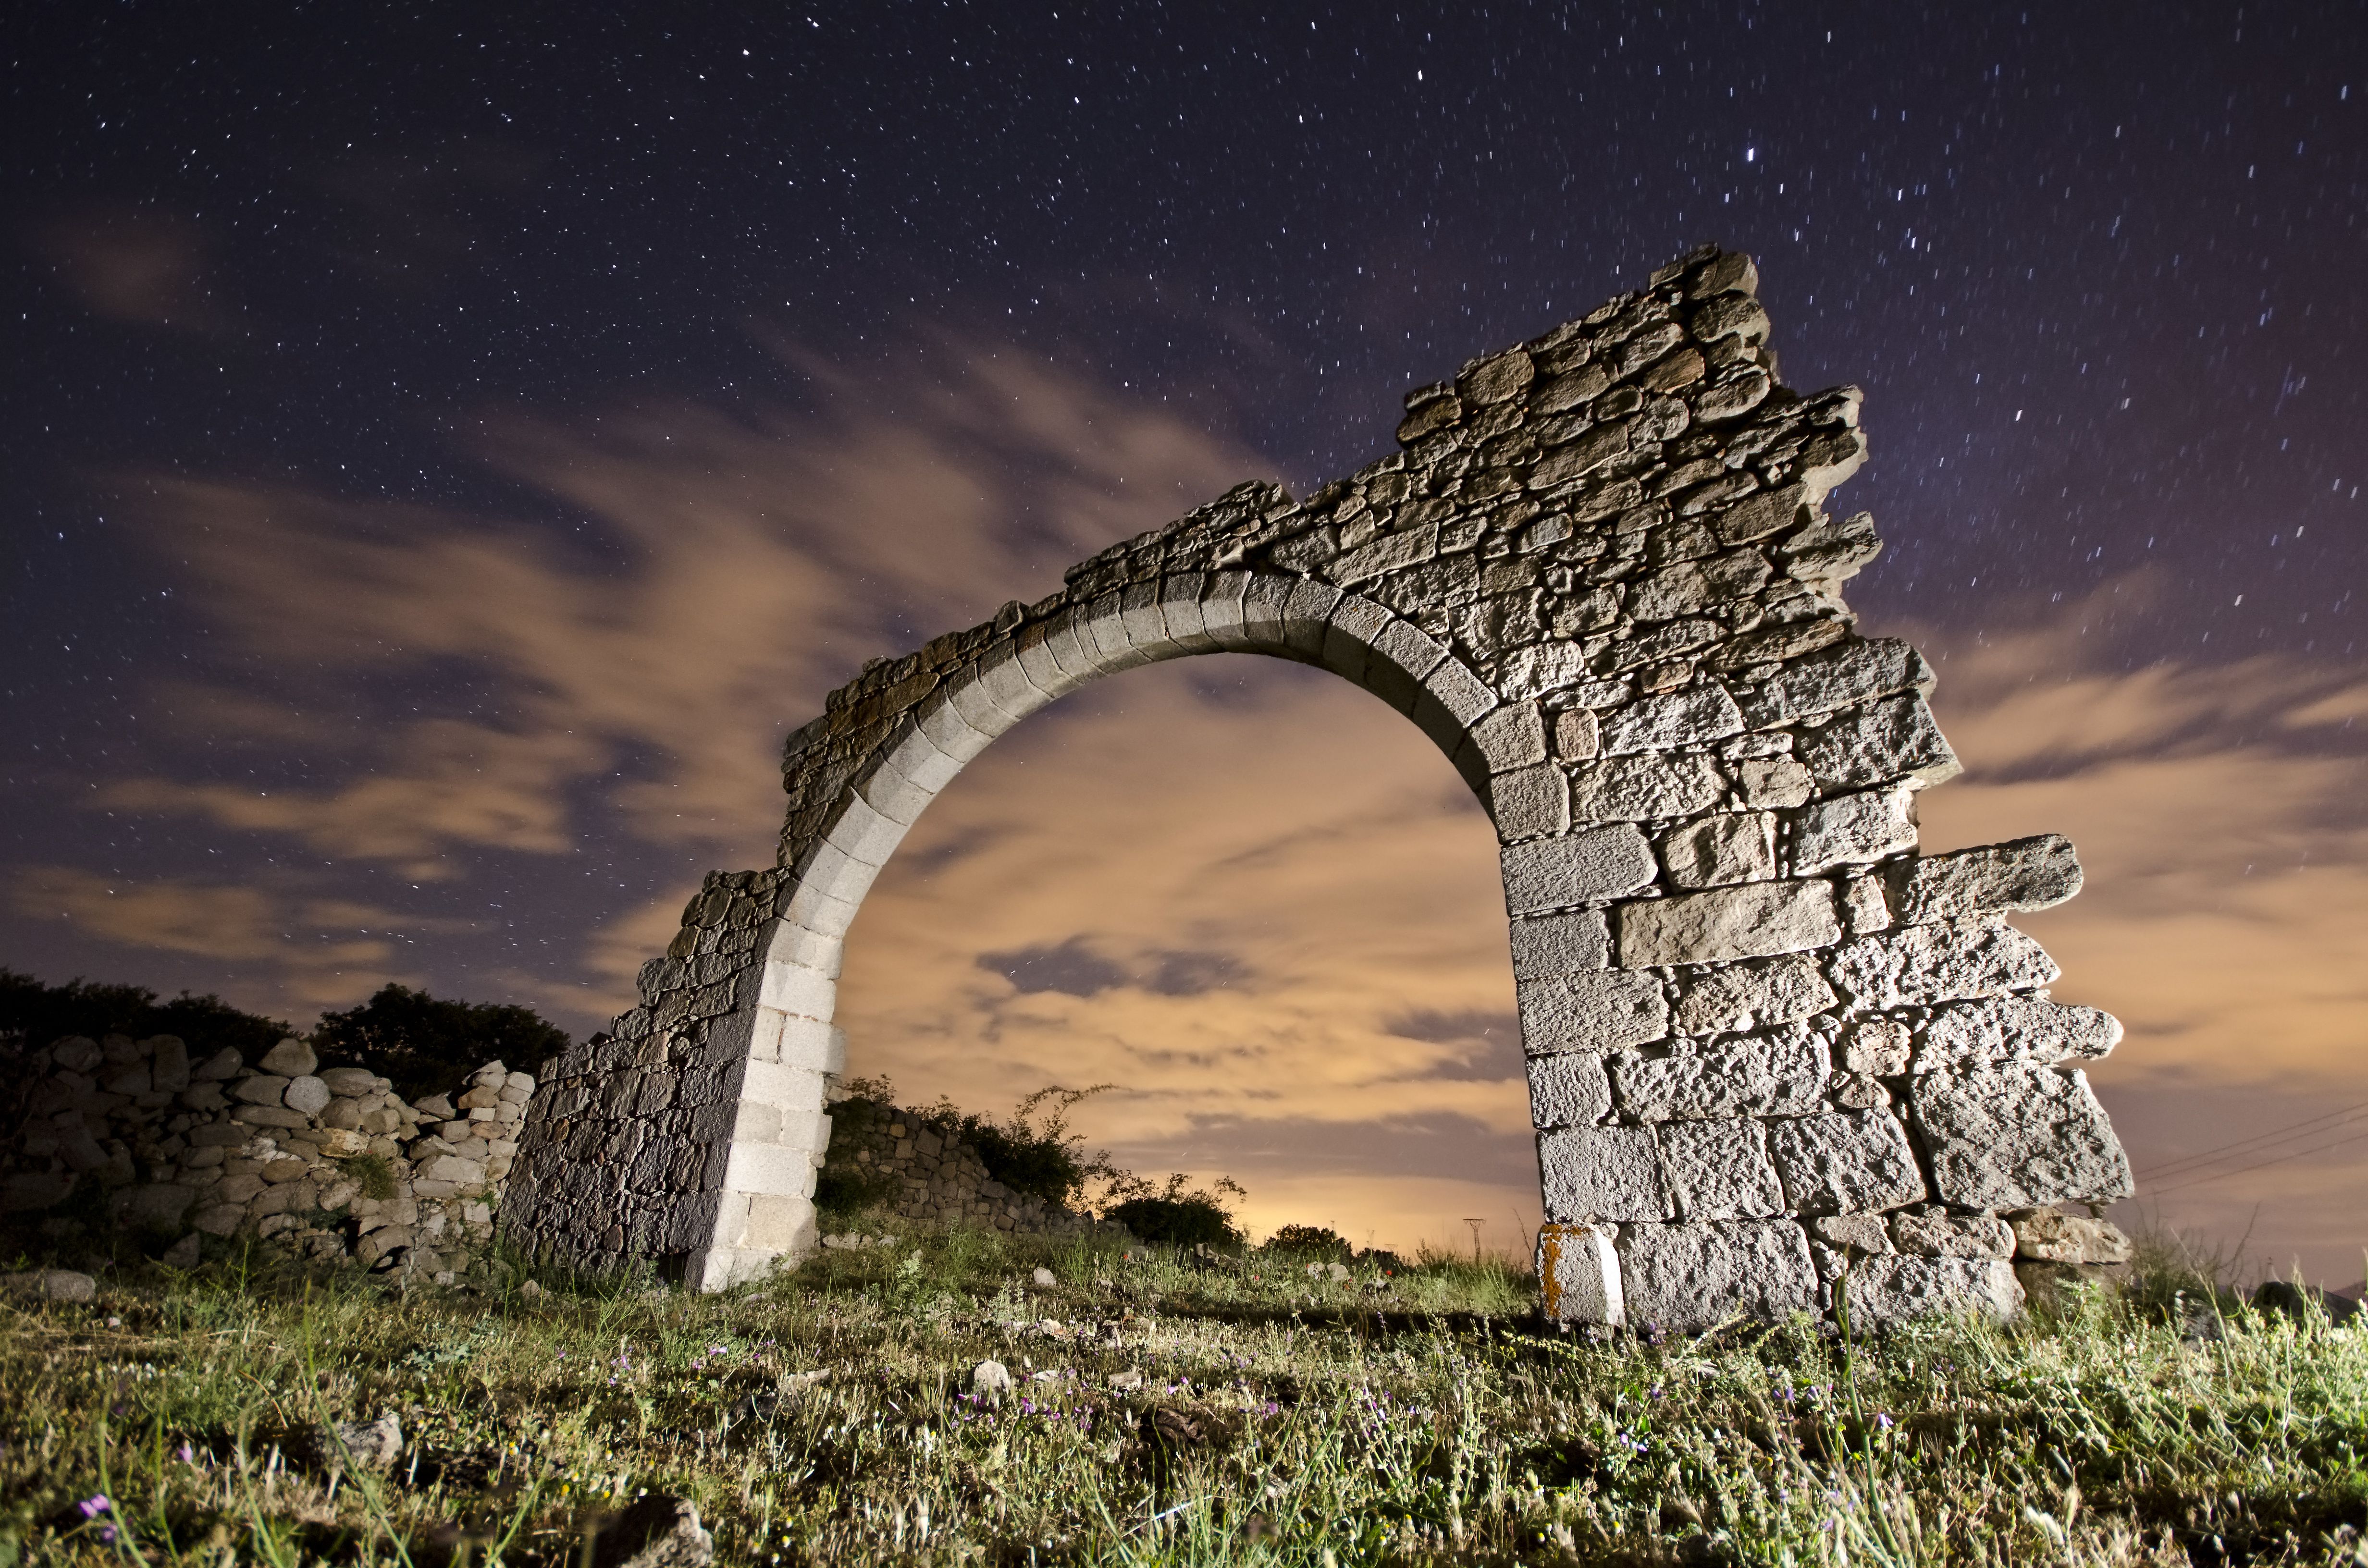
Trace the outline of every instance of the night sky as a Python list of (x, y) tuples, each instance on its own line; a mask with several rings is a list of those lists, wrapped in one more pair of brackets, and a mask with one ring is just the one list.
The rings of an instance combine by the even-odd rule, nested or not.
[[(1868, 632), (1914, 636), (1942, 671), (1935, 705), (1968, 770), (1923, 801), (1928, 848), (2060, 829), (2082, 846), (2089, 891), (2027, 925), (2066, 965), (2056, 996), (2111, 1007), (2131, 1035), (2094, 1076), (2151, 1188), (2123, 1218), (2167, 1221), (2339, 1283), (2360, 1278), (2368, 1103), (2368, 696), (2358, 596), (2368, 560), (2368, 17), (2358, 6), (1165, 6), (1106, 3), (812, 9), (46, 6), (17, 16), (6, 38), (6, 665), (0, 965), (216, 993), (301, 1023), (394, 979), (598, 1028), (706, 869), (765, 864), (779, 824), (778, 744), (861, 664), (1051, 590), (1065, 564), (1255, 476), (1304, 490), (1387, 450), (1402, 392), (1596, 304), (1704, 240), (1753, 252), (1788, 382), (1864, 386), (1873, 460), (1832, 504), (1873, 512), (1889, 548), (1850, 590)], [(842, 1006), (859, 1070), (989, 1110), (1043, 1081), (1118, 1083), (1080, 1121), (1137, 1168), (1236, 1174), (1259, 1229), (1295, 1219), (1408, 1244), (1486, 1213), (1504, 1245), (1536, 1208), (1490, 834), (1440, 757), (1363, 695), (1318, 673), (1230, 654), (1131, 673), (1032, 721), (978, 762), (907, 841), (853, 933)]]

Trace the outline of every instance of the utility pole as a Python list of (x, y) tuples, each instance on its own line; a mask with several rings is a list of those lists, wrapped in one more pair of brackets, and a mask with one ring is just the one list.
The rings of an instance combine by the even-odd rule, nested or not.
[(1486, 1222), (1486, 1218), (1464, 1217), (1463, 1221), (1471, 1228), (1474, 1239), (1475, 1266), (1481, 1259), (1481, 1248), (1480, 1236), (1481, 1229)]

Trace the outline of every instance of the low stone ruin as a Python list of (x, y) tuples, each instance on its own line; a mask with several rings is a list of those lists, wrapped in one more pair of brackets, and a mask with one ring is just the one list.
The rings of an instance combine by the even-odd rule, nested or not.
[(2127, 1194), (2128, 1165), (2080, 1071), (2120, 1037), (2110, 1017), (2048, 998), (2057, 966), (2004, 916), (2071, 897), (2081, 879), (2069, 845), (2051, 835), (1928, 858), (1918, 852), (1916, 796), (1960, 770), (1926, 703), (1934, 672), (1907, 643), (1860, 637), (1839, 588), (1880, 550), (1871, 517), (1825, 508), (1867, 455), (1856, 388), (1800, 395), (1780, 384), (1750, 259), (1703, 249), (1654, 272), (1646, 287), (1409, 394), (1397, 449), (1302, 500), (1256, 483), (1072, 568), (1062, 589), (895, 660), (874, 661), (786, 745), (787, 820), (774, 867), (712, 876), (611, 1031), (564, 1055), (538, 1093), (503, 1214), (521, 1239), (589, 1266), (659, 1257), (705, 1289), (759, 1275), (816, 1244), (810, 1195), (832, 1133), (824, 1094), (845, 1051), (832, 1020), (842, 940), (873, 878), (920, 812), (995, 736), (1078, 686), (1154, 660), (1234, 650), (1326, 666), (1395, 707), (1439, 745), (1486, 808), (1497, 832), (1546, 1216), (1539, 1256), (1547, 1312), (1564, 1319), (1685, 1327), (1847, 1306), (1863, 1323), (1940, 1310), (2012, 1311), (2020, 1301), (2008, 1215)]
[(0, 1144), (0, 1207), (24, 1219), (70, 1210), (77, 1199), (102, 1200), (115, 1220), (150, 1236), (167, 1261), (194, 1266), (208, 1244), (249, 1232), (316, 1259), (353, 1258), (374, 1269), (448, 1282), (484, 1256), (535, 1078), (495, 1061), (474, 1072), (458, 1092), (404, 1103), (387, 1079), (358, 1067), (323, 1069), (302, 1040), (283, 1039), (251, 1068), (234, 1050), (192, 1063), (179, 1037), (66, 1037), (21, 1059), (31, 1075), (18, 1085), (22, 1113)]
[(875, 1207), (905, 1221), (928, 1225), (964, 1223), (1022, 1234), (1092, 1234), (1104, 1228), (1092, 1218), (1035, 1195), (1015, 1191), (993, 1176), (978, 1150), (960, 1137), (934, 1127), (922, 1112), (861, 1099), (841, 1099), (832, 1106), (832, 1135), (824, 1170), (881, 1191)]

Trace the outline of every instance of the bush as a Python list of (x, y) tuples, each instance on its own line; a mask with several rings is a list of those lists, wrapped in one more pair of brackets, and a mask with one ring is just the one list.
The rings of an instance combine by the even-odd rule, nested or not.
[(543, 1058), (564, 1051), (571, 1042), (569, 1035), (525, 1006), (450, 1002), (390, 983), (356, 1009), (324, 1015), (313, 1039), (314, 1050), (326, 1062), (353, 1062), (391, 1079), (398, 1094), (409, 1100), (458, 1088), (469, 1074), (495, 1058), (531, 1073)]
[(1227, 1250), (1240, 1247), (1245, 1239), (1218, 1194), (1228, 1192), (1239, 1198), (1247, 1194), (1231, 1177), (1219, 1177), (1212, 1187), (1186, 1190), (1187, 1176), (1177, 1172), (1156, 1191), (1140, 1177), (1127, 1177), (1112, 1182), (1110, 1196), (1121, 1199), (1104, 1208), (1103, 1218), (1123, 1224), (1133, 1235), (1146, 1242), (1182, 1246), (1205, 1245)]
[(818, 1211), (837, 1218), (848, 1217), (894, 1199), (902, 1183), (888, 1174), (867, 1175), (859, 1171), (828, 1167), (818, 1171), (812, 1201)]
[[(942, 1135), (965, 1141), (974, 1149), (992, 1177), (1017, 1193), (1036, 1197), (1054, 1205), (1067, 1206), (1092, 1178), (1113, 1180), (1123, 1176), (1110, 1165), (1108, 1151), (1086, 1156), (1082, 1138), (1069, 1131), (1067, 1114), (1076, 1105), (1113, 1086), (1106, 1084), (1073, 1091), (1054, 1084), (1021, 1098), (1008, 1121), (1000, 1122), (974, 1114), (964, 1114), (944, 1098), (920, 1114), (923, 1120)], [(849, 1087), (894, 1093), (886, 1079), (849, 1081)], [(1049, 1100), (1054, 1107), (1037, 1122), (1038, 1110)]]
[(1353, 1246), (1335, 1232), (1326, 1227), (1292, 1224), (1281, 1227), (1272, 1233), (1263, 1246), (1270, 1253), (1346, 1261), (1353, 1256)]
[(153, 990), (141, 986), (96, 983), (78, 979), (63, 985), (48, 985), (27, 974), (0, 969), (0, 1036), (17, 1035), (16, 1052), (42, 1049), (63, 1036), (81, 1035), (97, 1039), (115, 1032), (139, 1039), (167, 1034), (182, 1038), (193, 1061), (201, 1061), (225, 1048), (236, 1049), (250, 1063), (295, 1029), (286, 1023), (233, 1007), (215, 996), (184, 994), (161, 1003)]

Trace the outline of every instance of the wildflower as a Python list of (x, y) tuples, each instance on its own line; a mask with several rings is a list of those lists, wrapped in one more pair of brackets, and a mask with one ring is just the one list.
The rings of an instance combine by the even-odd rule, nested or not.
[(1877, 1424), (1880, 1428), (1889, 1430), (1894, 1425), (1894, 1420), (1888, 1414), (1879, 1413), (1876, 1418)]
[(182, 1462), (186, 1464), (194, 1464), (194, 1452), (191, 1445), (186, 1442), (176, 1449), (176, 1457)]
[(97, 1494), (75, 1505), (85, 1519), (96, 1519), (99, 1515), (110, 1511), (112, 1505), (110, 1499), (103, 1494)]

